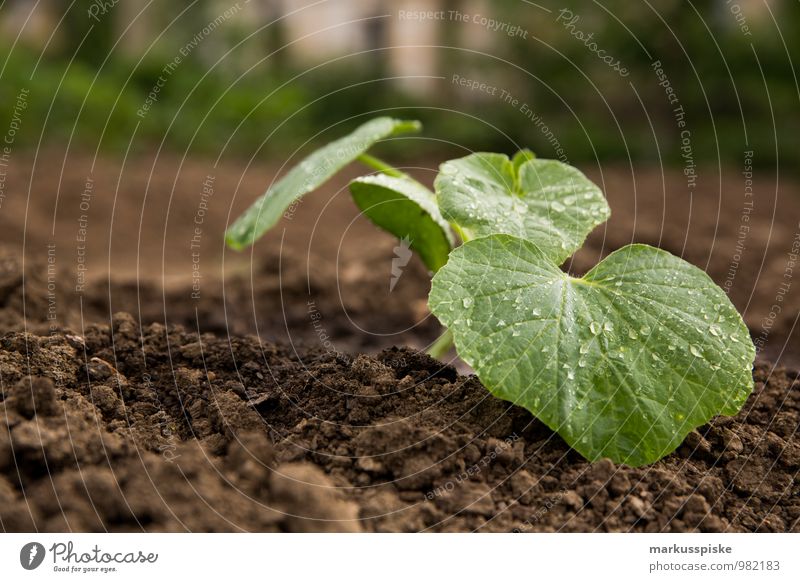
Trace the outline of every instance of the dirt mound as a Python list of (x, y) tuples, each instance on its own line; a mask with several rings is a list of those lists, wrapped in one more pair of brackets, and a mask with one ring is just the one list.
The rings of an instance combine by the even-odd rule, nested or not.
[[(228, 389), (215, 397), (207, 390), (196, 390), (193, 383), (203, 374), (189, 368), (176, 368), (176, 378), (183, 379), (170, 389), (159, 365), (153, 369), (155, 381), (143, 367), (135, 380), (129, 380), (110, 363), (92, 354), (106, 355), (114, 340), (125, 350), (134, 328), (129, 317), (120, 317), (114, 338), (104, 329), (91, 329), (88, 337), (44, 338), (23, 334), (5, 335), (0, 356), (3, 384), (0, 412), (4, 426), (0, 440), (0, 523), (5, 531), (239, 531), (358, 531), (357, 505), (345, 500), (327, 475), (309, 463), (288, 463), (275, 470), (274, 452), (257, 415)], [(117, 364), (126, 369), (136, 365), (124, 356)], [(181, 400), (188, 405), (186, 414), (181, 413)]]
[(386, 349), (376, 357), (349, 357), (322, 350), (300, 352), (251, 337), (222, 339), (153, 324), (140, 330), (131, 315), (117, 314), (112, 326), (90, 325), (83, 335), (40, 337), (22, 333), (8, 333), (0, 343), (1, 396), (0, 411), (0, 522), (4, 530), (359, 531), (514, 531), (800, 531), (800, 491), (796, 478), (800, 464), (797, 434), (800, 411), (797, 372), (757, 366), (755, 392), (737, 418), (719, 418), (691, 434), (679, 451), (651, 467), (634, 469), (603, 461), (589, 465), (529, 413), (490, 396), (477, 381), (410, 349)]

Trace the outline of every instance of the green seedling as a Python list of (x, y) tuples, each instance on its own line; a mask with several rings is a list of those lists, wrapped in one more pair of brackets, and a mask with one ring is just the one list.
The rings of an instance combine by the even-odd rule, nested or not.
[(668, 252), (637, 243), (616, 250), (581, 278), (572, 277), (558, 267), (581, 247), (587, 235), (611, 215), (602, 191), (578, 170), (558, 161), (539, 159), (525, 149), (510, 159), (503, 154), (477, 153), (441, 164), (434, 191), (365, 152), (373, 145), (402, 131), (419, 129), (416, 123), (380, 117), (361, 126), (354, 133), (310, 155), (265, 193), (228, 231), (227, 242), (236, 249), (249, 245), (276, 223), (289, 204), (317, 187), (350, 161), (359, 160), (378, 172), (350, 182), (351, 195), (362, 212), (378, 226), (407, 241), (433, 274), (429, 309), (447, 329), (429, 351), (440, 358), (453, 346), (492, 394), (527, 409), (591, 462), (604, 457), (634, 466), (652, 463), (676, 449), (690, 431), (718, 415), (736, 415), (753, 389), (752, 370), (755, 350), (744, 322), (723, 291), (704, 272)]

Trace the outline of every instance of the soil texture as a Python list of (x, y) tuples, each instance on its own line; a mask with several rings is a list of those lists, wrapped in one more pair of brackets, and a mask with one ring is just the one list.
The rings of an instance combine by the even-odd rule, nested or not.
[(526, 411), (490, 396), (476, 380), (409, 348), (391, 348), (372, 356), (345, 357), (321, 350), (303, 352), (251, 338), (219, 338), (153, 324), (141, 329), (129, 314), (115, 314), (112, 326), (90, 325), (83, 336), (40, 337), (22, 333), (7, 334), (0, 343), (3, 390), (0, 406), (0, 519), (5, 530), (76, 531), (232, 531), (800, 531), (800, 445), (796, 437), (800, 414), (798, 373), (761, 364), (755, 370), (756, 390), (736, 418), (718, 418), (690, 435), (678, 452), (649, 467), (634, 469), (604, 461), (589, 465)]

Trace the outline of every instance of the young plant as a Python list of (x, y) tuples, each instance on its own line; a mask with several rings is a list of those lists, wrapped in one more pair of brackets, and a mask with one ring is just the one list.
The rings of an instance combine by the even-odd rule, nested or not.
[[(365, 153), (372, 145), (401, 131), (418, 129), (418, 123), (379, 118), (362, 125), (354, 133), (310, 155), (266, 192), (228, 231), (227, 242), (236, 249), (249, 245), (274, 224), (293, 201), (317, 187), (350, 161), (359, 160), (379, 172), (352, 181), (349, 188), (357, 205), (376, 225), (408, 241), (434, 275), (428, 305), (447, 330), (430, 351), (442, 355), (454, 342), (460, 357), (475, 370), (483, 385), (496, 396), (528, 409), (591, 462), (603, 457), (634, 466), (652, 463), (676, 449), (690, 431), (719, 414), (736, 415), (753, 388), (752, 369), (755, 351), (744, 322), (726, 295), (702, 270), (662, 250), (642, 244), (629, 245), (610, 254), (584, 276), (575, 279), (558, 266), (581, 247), (590, 231), (608, 219), (610, 211), (601, 191), (578, 170), (558, 161), (538, 159), (525, 149), (510, 159), (503, 154), (477, 153), (442, 164), (435, 182), (435, 194), (407, 175)], [(451, 227), (462, 241), (457, 249)]]

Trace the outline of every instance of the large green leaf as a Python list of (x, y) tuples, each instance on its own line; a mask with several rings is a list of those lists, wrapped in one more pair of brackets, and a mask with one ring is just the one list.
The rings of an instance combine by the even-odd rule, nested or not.
[(254, 243), (257, 239), (278, 222), (286, 210), (295, 200), (319, 187), (333, 175), (364, 153), (377, 142), (388, 137), (401, 133), (418, 130), (420, 126), (419, 122), (398, 120), (387, 117), (380, 117), (369, 121), (358, 127), (354, 132), (327, 145), (309, 155), (273, 185), (243, 214), (230, 226), (226, 233), (226, 242), (233, 248), (239, 250)]
[(701, 270), (668, 253), (645, 245), (632, 245), (614, 252), (580, 280), (563, 273), (531, 242), (509, 235), (496, 235), (471, 241), (452, 252), (448, 263), (434, 277), (429, 302), (432, 312), (452, 331), (459, 354), (474, 370), (491, 393), (528, 409), (589, 460), (605, 457), (634, 466), (651, 463), (674, 450), (691, 430), (719, 414), (736, 414), (751, 391), (754, 348), (742, 319), (721, 289)]
[(351, 194), (358, 207), (378, 226), (400, 238), (410, 241), (410, 248), (416, 251), (429, 269), (435, 272), (446, 263), (448, 255), (454, 243), (448, 224), (442, 217), (437, 206), (434, 194), (421, 184), (412, 179), (378, 174), (359, 178), (350, 183)]
[(471, 238), (496, 234), (510, 234), (533, 241), (553, 261), (560, 264), (578, 249), (593, 228), (607, 220), (610, 211), (602, 192), (577, 169), (557, 161), (531, 158), (530, 152), (525, 151), (512, 161), (502, 154), (478, 153), (442, 164), (435, 185), (442, 214), (449, 221), (457, 223)]

